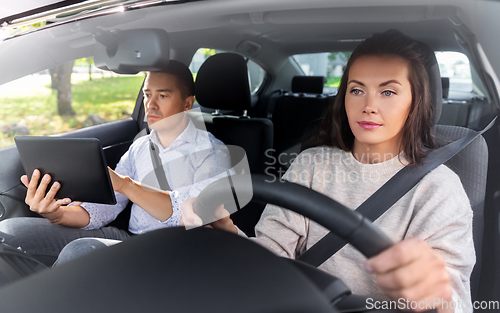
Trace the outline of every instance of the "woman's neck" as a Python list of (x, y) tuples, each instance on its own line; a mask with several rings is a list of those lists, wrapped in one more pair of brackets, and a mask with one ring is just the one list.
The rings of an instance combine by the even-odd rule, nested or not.
[(362, 163), (367, 164), (374, 164), (386, 161), (391, 159), (397, 156), (400, 152), (399, 145), (396, 146), (392, 144), (390, 145), (379, 144), (377, 145), (371, 145), (362, 143), (355, 141), (353, 145), (352, 154), (356, 160)]

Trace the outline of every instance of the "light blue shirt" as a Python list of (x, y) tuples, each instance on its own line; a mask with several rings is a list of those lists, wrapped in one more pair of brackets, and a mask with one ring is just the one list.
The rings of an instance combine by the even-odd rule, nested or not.
[[(137, 205), (133, 203), (129, 225), (129, 232), (139, 234), (161, 228), (179, 226), (181, 215), (181, 203), (188, 199), (197, 197), (202, 190), (211, 183), (227, 175), (228, 171), (231, 167), (230, 155), (224, 144), (210, 133), (196, 128), (190, 120), (184, 131), (166, 148), (161, 145), (157, 133), (153, 130), (150, 135), (142, 137), (135, 141), (120, 160), (115, 170), (118, 174), (127, 176), (136, 181), (159, 189), (159, 184), (155, 174), (150, 152), (149, 143), (150, 138), (159, 149), (159, 156), (163, 165), (168, 183), (172, 191), (170, 195), (173, 211), (172, 217), (165, 221), (159, 221)], [(84, 203), (80, 205), (89, 213), (90, 223), (82, 229), (88, 230), (101, 228), (114, 220), (117, 216), (127, 205), (129, 200), (122, 194), (115, 192), (117, 204), (113, 205), (90, 203)]]

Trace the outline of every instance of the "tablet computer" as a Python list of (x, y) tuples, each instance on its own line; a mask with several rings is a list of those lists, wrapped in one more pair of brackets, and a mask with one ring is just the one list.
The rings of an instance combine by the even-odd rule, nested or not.
[(34, 170), (38, 169), (41, 173), (41, 177), (45, 174), (50, 174), (52, 178), (51, 183), (57, 181), (62, 185), (56, 195), (57, 199), (68, 198), (74, 201), (89, 202), (108, 204), (116, 204), (116, 200), (103, 151), (100, 141), (96, 138), (74, 138), (31, 136), (16, 136), (15, 140), (25, 172), (30, 180)]

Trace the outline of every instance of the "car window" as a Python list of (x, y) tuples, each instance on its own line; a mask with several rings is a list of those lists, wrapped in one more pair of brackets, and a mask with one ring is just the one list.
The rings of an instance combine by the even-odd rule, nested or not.
[(441, 75), (441, 77), (449, 78), (449, 90), (457, 92), (466, 92), (470, 93), (473, 89), (473, 85), (471, 75), (471, 71), (469, 61), (466, 55), (462, 53), (458, 52), (446, 51), (436, 52), (436, 58), (438, 62)]
[[(258, 64), (251, 60), (247, 58), (247, 63), (249, 79), (250, 89), (252, 93), (256, 93), (262, 85), (264, 81), (266, 73)], [(189, 67), (195, 79), (197, 73), (203, 62), (211, 56), (216, 54), (226, 52), (218, 50), (206, 48), (199, 48), (196, 52), (192, 59), (191, 63)]]
[[(293, 58), (299, 65), (302, 70), (304, 75), (309, 76), (324, 76), (328, 79), (324, 86), (324, 93), (336, 92), (339, 85), (343, 70), (349, 58), (351, 53), (347, 52), (330, 52), (326, 53), (318, 53), (294, 55)], [(468, 58), (465, 54), (459, 52), (445, 51), (437, 51), (436, 55), (442, 77), (449, 78), (449, 90), (451, 94), (470, 93), (472, 92), (473, 85), (471, 77), (471, 71)]]
[(145, 74), (131, 75), (119, 75), (111, 72), (98, 70), (94, 65), (92, 58), (85, 58), (69, 62), (54, 68), (23, 77), (0, 86), (0, 148), (14, 144), (14, 135), (52, 135), (130, 117), (133, 111), (138, 93)]
[(343, 70), (351, 54), (350, 52), (329, 52), (325, 53), (302, 54), (293, 56), (294, 60), (299, 64), (305, 76), (323, 76), (327, 78), (323, 91), (325, 93), (336, 93), (340, 83), (340, 79), (343, 73)]

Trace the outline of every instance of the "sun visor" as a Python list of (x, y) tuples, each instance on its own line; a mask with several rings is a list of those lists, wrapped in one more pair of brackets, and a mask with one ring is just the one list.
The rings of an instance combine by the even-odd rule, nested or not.
[(136, 74), (141, 71), (159, 71), (168, 64), (170, 51), (169, 52), (168, 33), (161, 29), (132, 29), (134, 30), (110, 31), (98, 30), (94, 35), (96, 42), (94, 49), (94, 62), (97, 67), (103, 70), (107, 70), (122, 74)]

